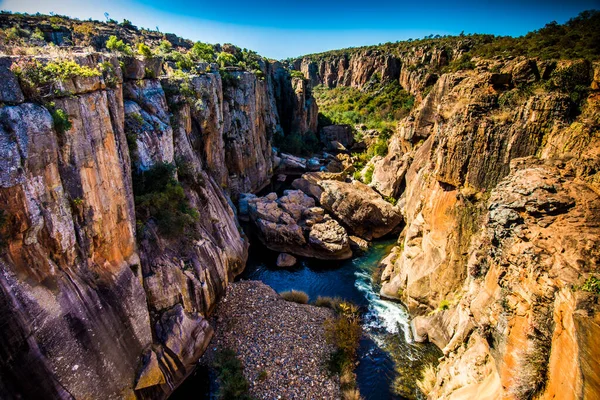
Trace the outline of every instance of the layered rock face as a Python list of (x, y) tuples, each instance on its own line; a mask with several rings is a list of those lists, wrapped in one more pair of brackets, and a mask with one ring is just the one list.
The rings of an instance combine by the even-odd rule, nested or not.
[(293, 69), (301, 71), (313, 86), (322, 85), (332, 88), (339, 86), (347, 86), (363, 88), (373, 81), (387, 81), (398, 80), (403, 88), (420, 99), (422, 92), (425, 88), (434, 84), (438, 78), (440, 68), (444, 67), (451, 61), (458, 58), (473, 45), (468, 38), (453, 44), (453, 48), (449, 49), (427, 46), (415, 46), (408, 51), (398, 52), (392, 52), (379, 49), (362, 49), (327, 55), (306, 56), (293, 61)]
[[(218, 72), (171, 80), (144, 77), (160, 75), (161, 60), (123, 59), (123, 70), (116, 58), (94, 53), (72, 56), (77, 63), (94, 68), (102, 62), (110, 64), (110, 72), (98, 77), (77, 77), (57, 85), (51, 95), (43, 93), (46, 107), (33, 102), (29, 91), (24, 94), (9, 67), (17, 58), (3, 58), (0, 63), (2, 80), (0, 95), (0, 196), (1, 202), (0, 313), (3, 321), (12, 321), (1, 328), (2, 346), (0, 394), (4, 398), (165, 398), (190, 371), (212, 337), (212, 329), (205, 320), (231, 279), (244, 268), (248, 246), (227, 196), (258, 189), (272, 177), (271, 135), (281, 129), (269, 66), (265, 66), (265, 81), (247, 72), (233, 72), (231, 81), (224, 84)], [(184, 236), (166, 236), (153, 221), (137, 222), (131, 175), (163, 164), (178, 164), (177, 180), (188, 205), (199, 215)], [(63, 110), (71, 125), (67, 126), (52, 120), (51, 110)]]
[(593, 88), (593, 75), (600, 66), (582, 62), (564, 62), (552, 65), (534, 60), (516, 59), (507, 62), (479, 61), (475, 70), (442, 75), (417, 109), (399, 125), (386, 157), (375, 162), (373, 185), (383, 193), (397, 196), (406, 224), (398, 246), (384, 262), (382, 296), (401, 299), (415, 317), (413, 324), (417, 340), (430, 340), (443, 349), (445, 356), (438, 368), (437, 382), (429, 398), (560, 398), (585, 398), (599, 392), (597, 369), (590, 366), (599, 355), (593, 336), (598, 327), (598, 297), (580, 289), (591, 273), (597, 272), (600, 243), (598, 216), (598, 166), (600, 143), (598, 136), (598, 94), (592, 91), (582, 109), (578, 111), (566, 93), (544, 90), (542, 83), (535, 89), (519, 89), (514, 86), (539, 82), (559, 87), (563, 76), (579, 69), (581, 83)]

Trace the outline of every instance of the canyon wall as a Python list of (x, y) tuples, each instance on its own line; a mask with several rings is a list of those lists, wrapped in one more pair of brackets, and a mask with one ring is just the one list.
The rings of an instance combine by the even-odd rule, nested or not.
[[(285, 134), (281, 127), (274, 81), (283, 82), (287, 76), (270, 64), (262, 64), (264, 79), (250, 72), (232, 71), (224, 79), (217, 71), (179, 78), (161, 77), (161, 59), (118, 58), (97, 53), (70, 54), (77, 64), (94, 68), (103, 64), (103, 76), (77, 77), (42, 88), (22, 88), (10, 67), (25, 57), (0, 58), (0, 197), (1, 209), (0, 306), (1, 326), (0, 393), (2, 398), (164, 398), (187, 376), (210, 341), (213, 332), (206, 319), (230, 281), (244, 269), (248, 245), (229, 198), (242, 192), (257, 191), (270, 180), (273, 170), (271, 142), (274, 134)], [(186, 201), (189, 218), (182, 235), (169, 235), (154, 219), (141, 216), (135, 202), (149, 201), (142, 195), (137, 201), (133, 189), (136, 179), (162, 165), (178, 165), (169, 188)], [(313, 123), (304, 119), (306, 106), (295, 97), (296, 110), (303, 110), (297, 124), (303, 129)], [(56, 118), (57, 109), (67, 113), (69, 125)], [(294, 116), (294, 106), (286, 111)]]
[[(597, 336), (600, 324), (598, 296), (581, 288), (600, 265), (600, 194), (599, 177), (600, 157), (598, 76), (600, 65), (582, 61), (547, 62), (518, 58), (510, 60), (477, 60), (475, 69), (442, 74), (416, 109), (399, 126), (386, 157), (374, 159), (373, 186), (383, 194), (397, 197), (406, 223), (397, 246), (384, 261), (382, 296), (402, 300), (414, 317), (412, 325), (416, 340), (430, 340), (445, 352), (429, 397), (433, 399), (562, 398), (591, 398), (600, 391)], [(579, 108), (573, 100), (576, 86), (584, 89), (586, 100)]]
[(321, 85), (331, 88), (342, 86), (347, 86), (359, 88), (367, 88), (371, 82), (397, 80), (403, 88), (420, 100), (424, 89), (434, 84), (440, 75), (440, 69), (448, 65), (450, 61), (458, 58), (472, 46), (472, 42), (468, 39), (452, 43), (448, 48), (429, 45), (416, 45), (407, 51), (389, 51), (380, 48), (370, 49), (352, 49), (302, 57), (293, 61), (292, 65), (294, 69), (302, 72), (307, 80), (314, 86)]

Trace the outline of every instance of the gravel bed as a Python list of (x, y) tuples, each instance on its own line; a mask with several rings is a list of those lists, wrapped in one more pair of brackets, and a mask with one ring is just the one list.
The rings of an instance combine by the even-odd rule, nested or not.
[(210, 324), (215, 328), (215, 335), (206, 352), (200, 360), (202, 364), (210, 366), (216, 352), (221, 349), (230, 348), (234, 350), (244, 365), (244, 373), (250, 384), (250, 395), (259, 399), (340, 399), (339, 378), (329, 376), (324, 363), (333, 348), (326, 343), (323, 322), (334, 314), (329, 309), (285, 301), (270, 287), (258, 281), (242, 281), (231, 284), (224, 299), (219, 303)]

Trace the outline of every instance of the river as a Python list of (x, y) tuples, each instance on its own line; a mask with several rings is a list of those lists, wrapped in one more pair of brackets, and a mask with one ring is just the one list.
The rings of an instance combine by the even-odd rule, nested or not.
[(436, 362), (441, 353), (434, 345), (414, 343), (411, 337), (408, 314), (401, 304), (381, 299), (378, 294), (378, 287), (374, 278), (379, 262), (389, 251), (394, 244), (394, 240), (375, 241), (366, 253), (345, 261), (324, 261), (300, 258), (296, 268), (277, 268), (275, 262), (278, 254), (267, 249), (257, 240), (253, 240), (246, 269), (238, 279), (261, 280), (278, 292), (294, 289), (306, 292), (312, 302), (319, 296), (341, 297), (360, 306), (363, 312), (363, 324), (364, 336), (361, 342), (358, 356), (360, 361), (355, 371), (360, 392), (364, 399), (418, 399), (422, 397), (416, 386), (422, 365)]

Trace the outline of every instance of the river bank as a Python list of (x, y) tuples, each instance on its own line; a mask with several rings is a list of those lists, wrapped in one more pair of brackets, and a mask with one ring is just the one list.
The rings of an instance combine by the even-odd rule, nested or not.
[(215, 327), (215, 336), (208, 349), (200, 361), (200, 365), (211, 366), (217, 353), (225, 349), (233, 349), (244, 366), (244, 374), (250, 385), (250, 395), (258, 399), (340, 399), (339, 378), (330, 376), (325, 367), (326, 360), (334, 349), (325, 341), (324, 321), (333, 316), (333, 312), (325, 308), (289, 302), (280, 297), (273, 289), (259, 281), (241, 281), (231, 284), (224, 299), (219, 303), (210, 324)]

